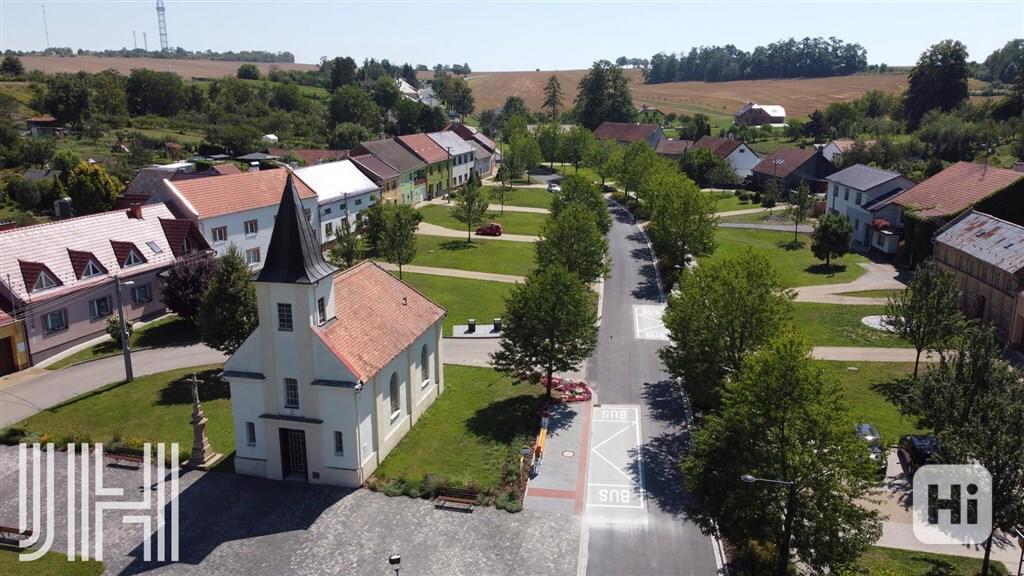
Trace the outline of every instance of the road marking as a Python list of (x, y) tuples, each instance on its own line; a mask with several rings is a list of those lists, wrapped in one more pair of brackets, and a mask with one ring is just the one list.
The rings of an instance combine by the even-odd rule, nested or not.
[(633, 305), (635, 336), (636, 339), (645, 340), (668, 341), (668, 331), (663, 322), (663, 317), (666, 305)]
[(587, 484), (587, 520), (592, 523), (619, 524), (641, 524), (647, 522), (643, 464), (641, 452), (642, 438), (639, 407), (635, 405), (606, 405), (598, 409), (597, 418), (592, 419), (591, 456)]

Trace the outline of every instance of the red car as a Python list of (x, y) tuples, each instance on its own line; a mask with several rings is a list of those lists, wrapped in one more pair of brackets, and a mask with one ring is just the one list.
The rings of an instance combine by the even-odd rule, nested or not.
[(487, 236), (502, 236), (502, 228), (500, 224), (493, 222), (480, 227), (476, 231), (476, 235)]

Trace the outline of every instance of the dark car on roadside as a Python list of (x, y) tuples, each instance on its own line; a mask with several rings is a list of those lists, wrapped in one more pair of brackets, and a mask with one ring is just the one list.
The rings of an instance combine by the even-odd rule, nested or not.
[(494, 222), (481, 226), (476, 230), (476, 234), (482, 236), (502, 236), (502, 228), (500, 224)]
[(904, 472), (908, 477), (912, 478), (917, 469), (930, 463), (940, 448), (938, 439), (930, 435), (906, 435), (900, 439), (897, 449), (897, 455)]
[(869, 423), (860, 423), (855, 426), (857, 436), (866, 444), (867, 450), (867, 456), (872, 463), (876, 467), (876, 471), (880, 476), (884, 477), (887, 469), (887, 454), (885, 449), (882, 444), (880, 435), (875, 426)]

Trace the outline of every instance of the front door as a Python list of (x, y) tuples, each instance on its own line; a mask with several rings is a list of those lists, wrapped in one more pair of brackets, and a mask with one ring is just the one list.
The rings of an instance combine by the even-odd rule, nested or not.
[(299, 430), (280, 428), (279, 432), (282, 467), (282, 477), (286, 480), (292, 480), (307, 481), (308, 477), (307, 472), (306, 447), (304, 431)]
[(2, 376), (15, 371), (16, 367), (13, 348), (13, 341), (11, 337), (7, 337), (5, 338), (0, 338), (0, 376)]
[(975, 301), (974, 317), (979, 319), (984, 320), (984, 317), (986, 305), (986, 299), (983, 295), (978, 295)]

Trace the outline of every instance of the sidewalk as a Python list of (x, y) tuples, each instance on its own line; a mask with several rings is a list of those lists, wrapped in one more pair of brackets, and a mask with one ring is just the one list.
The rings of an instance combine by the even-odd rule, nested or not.
[[(467, 235), (465, 230), (460, 231), (432, 224), (425, 222), (421, 222), (417, 230), (417, 234), (422, 235), (466, 239)], [(489, 237), (477, 236), (477, 238), (483, 238), (489, 240), (523, 242), (535, 242), (540, 238), (536, 236), (509, 234), (502, 234), (501, 236), (495, 237)]]
[[(481, 272), (447, 268), (412, 265), (404, 265), (401, 269), (405, 272), (462, 278), (509, 283), (519, 283), (525, 281), (525, 277), (520, 276)], [(386, 270), (398, 272), (398, 266), (384, 261), (374, 261), (379, 265)]]
[[(901, 362), (914, 363), (916, 353), (914, 348), (883, 348), (861, 347), (827, 347), (819, 346), (812, 349), (812, 357), (819, 360), (855, 362)], [(939, 355), (927, 352), (923, 352), (921, 356), (921, 362), (939, 362)]]
[(586, 479), (592, 407), (591, 402), (569, 404), (557, 404), (550, 410), (547, 438), (538, 475), (530, 480), (524, 501), (526, 509), (582, 516), (586, 490)]
[(822, 303), (855, 305), (860, 304), (868, 304), (883, 305), (887, 303), (887, 298), (874, 298), (842, 295), (846, 293), (873, 290), (906, 289), (905, 275), (890, 264), (872, 262), (858, 264), (867, 272), (858, 278), (848, 283), (799, 287), (795, 289), (796, 295), (795, 302), (818, 302)]
[[(545, 214), (549, 214), (551, 210), (544, 208), (519, 206), (504, 204), (504, 211), (532, 213)], [(427, 201), (423, 201), (415, 205), (417, 209), (422, 207), (431, 205), (448, 206), (452, 205), (443, 198), (436, 198)], [(499, 212), (503, 209), (499, 203), (494, 202), (490, 204), (489, 211), (494, 212)]]

